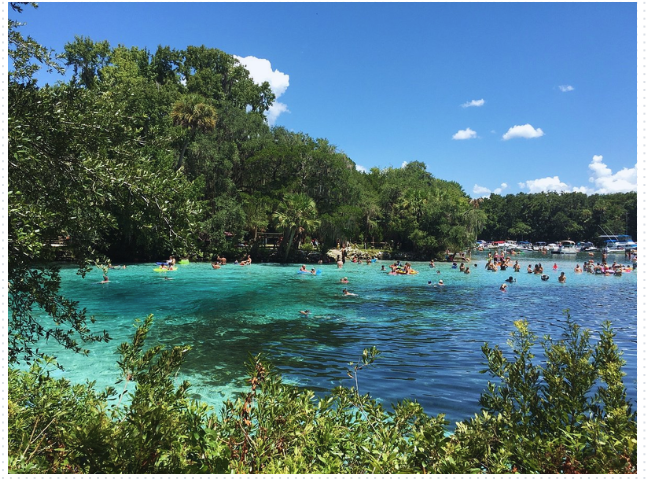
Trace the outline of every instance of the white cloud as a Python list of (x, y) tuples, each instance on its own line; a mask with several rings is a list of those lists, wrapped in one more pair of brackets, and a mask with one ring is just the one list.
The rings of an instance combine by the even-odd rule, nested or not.
[(464, 130), (460, 130), (455, 134), (451, 137), (455, 140), (464, 140), (469, 139), (476, 138), (477, 133), (468, 127), (468, 128)]
[(539, 128), (535, 129), (529, 123), (524, 125), (516, 125), (510, 128), (503, 136), (503, 140), (508, 140), (514, 138), (528, 138), (526, 139), (542, 137), (545, 133)]
[(489, 188), (481, 186), (477, 184), (474, 185), (473, 192), (475, 195), (479, 195), (489, 197), (492, 193), (497, 194), (501, 194), (501, 192), (509, 186), (505, 183), (503, 183), (497, 188), (491, 191)]
[(565, 192), (577, 192), (584, 193), (588, 195), (595, 194), (601, 194), (620, 193), (633, 191), (637, 191), (637, 164), (632, 168), (624, 168), (614, 174), (606, 164), (602, 162), (603, 158), (601, 155), (594, 155), (588, 167), (592, 174), (588, 181), (594, 184), (593, 188), (585, 186), (577, 186), (571, 187), (560, 180), (558, 176), (544, 178), (518, 183), (519, 187), (523, 189), (527, 188), (530, 193), (536, 193), (548, 191)]
[(403, 164), (402, 162), (401, 168), (405, 168), (406, 167), (408, 163), (407, 161), (403, 161)]
[(485, 101), (484, 99), (479, 99), (481, 100), (473, 100), (469, 102), (467, 102), (461, 105), (463, 108), (472, 107), (479, 107), (484, 105)]
[(273, 125), (280, 114), (284, 113), (289, 111), (286, 105), (277, 101), (280, 96), (285, 92), (289, 85), (289, 75), (283, 73), (278, 70), (273, 70), (270, 61), (266, 59), (260, 59), (252, 56), (242, 57), (234, 56), (249, 72), (252, 79), (259, 85), (266, 81), (268, 82), (272, 91), (276, 97), (276, 99), (267, 114), (268, 124)]
[(570, 85), (560, 85), (559, 88), (562, 92), (569, 92), (574, 90), (574, 87)]
[(356, 164), (355, 166), (356, 170), (357, 170), (363, 173), (368, 173), (368, 171), (365, 167)]
[(533, 180), (528, 180), (524, 183), (519, 183), (520, 188), (528, 188), (530, 193), (537, 193), (550, 191), (561, 192), (568, 192), (570, 189), (568, 185), (560, 180), (558, 176), (549, 177)]
[(593, 174), (589, 179), (595, 186), (595, 193), (603, 194), (629, 192), (630, 191), (637, 191), (637, 164), (632, 168), (624, 168), (614, 174), (606, 164), (602, 162), (603, 158), (601, 155), (594, 155), (589, 167)]
[(286, 105), (280, 102), (275, 101), (270, 107), (267, 112), (267, 120), (269, 125), (274, 125), (279, 115), (285, 112), (289, 112)]

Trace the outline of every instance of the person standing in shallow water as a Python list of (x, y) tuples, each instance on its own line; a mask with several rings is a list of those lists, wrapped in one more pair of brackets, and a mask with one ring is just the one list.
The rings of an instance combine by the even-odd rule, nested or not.
[(562, 271), (559, 277), (558, 276), (558, 281), (561, 283), (565, 283), (566, 281), (565, 273), (563, 272)]

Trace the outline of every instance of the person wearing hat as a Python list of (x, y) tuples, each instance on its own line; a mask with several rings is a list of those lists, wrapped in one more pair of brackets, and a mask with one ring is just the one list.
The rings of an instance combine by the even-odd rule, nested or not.
[(438, 284), (440, 285), (444, 285), (444, 283), (442, 279), (440, 279)]

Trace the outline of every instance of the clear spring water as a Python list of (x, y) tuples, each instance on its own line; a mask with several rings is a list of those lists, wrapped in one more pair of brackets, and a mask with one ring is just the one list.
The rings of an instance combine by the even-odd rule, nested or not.
[[(613, 277), (572, 272), (577, 261), (581, 264), (585, 257), (546, 256), (527, 254), (518, 256), (522, 271), (485, 272), (485, 256), (474, 256), (470, 276), (439, 262), (433, 271), (427, 263), (412, 263), (419, 275), (393, 276), (381, 270), (383, 264), (388, 271), (388, 261), (360, 265), (347, 262), (341, 270), (334, 265), (314, 266), (323, 273), (316, 276), (297, 274), (298, 265), (253, 264), (245, 267), (229, 264), (215, 271), (205, 262), (179, 266), (177, 272), (155, 273), (153, 264), (130, 265), (126, 270), (111, 270), (109, 284), (96, 284), (102, 279), (99, 269), (82, 278), (71, 268), (62, 269), (62, 292), (96, 317), (95, 330), (107, 329), (114, 341), (93, 345), (89, 356), (73, 355), (49, 344), (42, 348), (56, 355), (67, 370), (62, 375), (74, 381), (96, 380), (99, 388), (115, 384), (118, 377), (116, 347), (132, 338), (134, 318), (156, 316), (149, 342), (170, 345), (191, 344), (193, 348), (178, 377), (191, 381), (191, 396), (215, 406), (218, 411), (223, 401), (245, 388), (245, 365), (249, 354), (264, 353), (287, 381), (325, 394), (337, 385), (353, 385), (347, 374), (348, 362), (359, 360), (363, 349), (375, 346), (382, 352), (374, 365), (359, 372), (359, 390), (381, 400), (386, 407), (404, 398), (417, 399), (428, 414), (444, 413), (451, 422), (467, 419), (479, 410), (478, 400), (490, 377), (478, 372), (485, 367), (480, 347), (485, 342), (505, 349), (515, 319), (526, 318), (539, 338), (546, 334), (560, 338), (567, 308), (575, 321), (596, 333), (604, 320), (611, 320), (617, 334), (616, 342), (627, 360), (625, 383), (630, 398), (636, 403), (637, 387), (637, 271)], [(525, 273), (527, 265), (541, 262), (550, 278), (546, 283), (537, 275)], [(517, 279), (504, 294), (499, 287), (511, 275)], [(558, 284), (557, 275), (565, 270), (568, 283)], [(446, 283), (441, 288), (427, 285), (441, 279)], [(343, 286), (358, 296), (341, 296)], [(298, 311), (308, 309), (312, 312), (305, 318)], [(350, 284), (339, 284), (344, 275)], [(558, 271), (551, 270), (557, 261)]]

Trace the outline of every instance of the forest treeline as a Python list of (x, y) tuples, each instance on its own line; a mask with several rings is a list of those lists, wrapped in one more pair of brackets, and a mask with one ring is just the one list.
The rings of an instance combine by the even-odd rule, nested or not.
[[(275, 99), (268, 83), (256, 84), (246, 69), (230, 54), (205, 46), (188, 46), (183, 51), (160, 45), (155, 51), (78, 37), (66, 44), (63, 53), (40, 58), (42, 46), (29, 53), (30, 44), (14, 44), (9, 86), (10, 199), (13, 204), (39, 207), (38, 236), (42, 239), (64, 237), (79, 250), (90, 246), (118, 260), (145, 260), (175, 255), (197, 255), (207, 259), (243, 241), (252, 246), (262, 232), (282, 235), (280, 260), (287, 260), (297, 244), (307, 238), (317, 238), (323, 252), (340, 241), (382, 244), (432, 257), (447, 249), (464, 250), (478, 239), (593, 240), (605, 230), (614, 233), (636, 233), (636, 193), (586, 196), (580, 193), (521, 194), (472, 200), (457, 182), (435, 178), (422, 162), (410, 162), (404, 167), (358, 171), (352, 159), (328, 140), (269, 126), (264, 116)], [(72, 79), (40, 87), (34, 82), (39, 59), (52, 69), (67, 69)], [(48, 199), (68, 198), (64, 205)]]
[[(443, 416), (428, 417), (417, 404), (405, 401), (390, 413), (355, 389), (340, 388), (321, 400), (285, 384), (258, 358), (251, 364), (249, 394), (229, 403), (220, 417), (188, 398), (186, 385), (173, 382), (189, 346), (144, 348), (144, 341), (153, 320), (145, 320), (130, 343), (121, 344), (118, 364), (124, 383), (136, 382), (135, 392), (123, 403), (114, 390), (99, 392), (91, 385), (74, 385), (49, 373), (55, 365), (38, 350), (39, 340), (55, 341), (65, 348), (85, 354), (88, 342), (110, 340), (110, 332), (89, 329), (94, 320), (72, 300), (61, 295), (54, 245), (61, 241), (83, 274), (114, 259), (142, 260), (175, 254), (207, 257), (230, 250), (241, 239), (253, 243), (265, 231), (282, 235), (280, 259), (287, 261), (301, 239), (317, 237), (323, 252), (339, 240), (381, 242), (431, 256), (446, 249), (465, 249), (480, 236), (550, 239), (596, 235), (599, 227), (616, 232), (624, 225), (635, 234), (636, 193), (587, 197), (577, 194), (521, 195), (472, 200), (456, 182), (435, 178), (421, 162), (362, 173), (345, 153), (326, 140), (268, 125), (264, 116), (275, 99), (268, 84), (257, 85), (236, 58), (215, 48), (190, 46), (183, 50), (160, 46), (154, 51), (76, 37), (59, 54), (21, 33), (19, 21), (9, 19), (8, 144), (8, 234), (9, 328), (8, 469), (15, 473), (199, 473), (218, 472), (337, 473), (394, 472), (636, 472), (636, 417), (623, 387), (620, 356), (609, 324), (605, 325), (596, 344), (589, 343), (589, 333), (570, 323), (563, 341), (543, 342), (549, 359), (542, 367), (531, 363), (534, 336), (521, 321), (513, 338), (515, 359), (507, 362), (498, 348), (482, 348), (494, 381), (482, 397), (483, 410), (447, 436)], [(36, 80), (40, 68), (62, 73), (68, 68), (72, 78), (42, 87)], [(10, 3), (15, 16), (26, 4)], [(15, 367), (17, 363), (33, 365), (29, 371)], [(577, 387), (564, 387), (564, 378)]]

